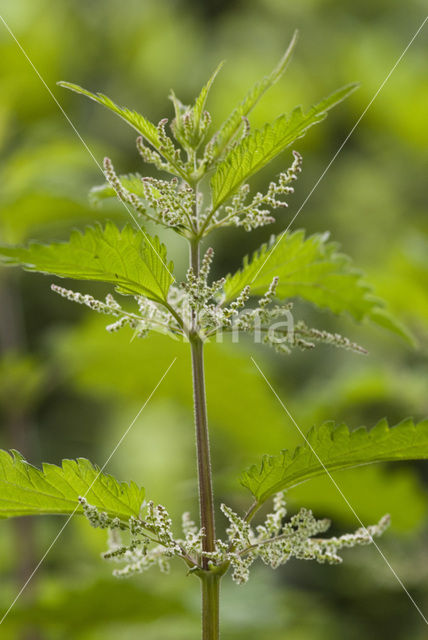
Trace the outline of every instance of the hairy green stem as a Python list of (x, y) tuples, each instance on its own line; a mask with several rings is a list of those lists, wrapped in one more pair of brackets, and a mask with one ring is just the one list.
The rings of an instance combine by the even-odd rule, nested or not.
[(206, 573), (201, 577), (202, 595), (202, 640), (219, 640), (219, 601), (221, 574), (204, 572)]
[[(200, 512), (201, 527), (206, 531), (203, 541), (203, 550), (209, 552), (215, 551), (215, 530), (211, 467), (205, 391), (203, 351), (203, 344), (199, 337), (192, 339), (191, 343), (195, 418), (198, 467)], [(205, 558), (203, 564), (204, 569), (209, 568)]]
[(190, 264), (196, 277), (199, 275), (200, 263), (200, 239), (195, 237), (190, 240)]
[[(205, 386), (203, 343), (198, 334), (198, 318), (193, 313), (190, 340), (191, 347), (194, 405), (197, 453), (200, 515), (200, 523), (205, 532), (202, 544), (203, 551), (210, 552), (215, 551), (215, 525), (209, 438)], [(202, 640), (219, 640), (219, 591), (220, 575), (209, 570), (208, 559), (203, 557), (202, 564), (202, 570), (200, 574), (202, 594)], [(193, 240), (190, 245), (190, 262), (196, 276), (198, 276), (200, 265), (199, 240)]]

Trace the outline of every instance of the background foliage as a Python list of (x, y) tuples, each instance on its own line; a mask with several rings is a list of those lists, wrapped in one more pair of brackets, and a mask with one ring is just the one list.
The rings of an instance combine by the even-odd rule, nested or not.
[[(219, 275), (238, 268), (244, 255), (287, 225), (425, 17), (422, 0), (350, 3), (328, 0), (285, 3), (278, 0), (228, 1), (163, 0), (91, 3), (41, 0), (2, 1), (1, 13), (99, 161), (109, 154), (122, 174), (139, 166), (132, 131), (106, 111), (54, 85), (61, 78), (101, 92), (155, 120), (173, 113), (166, 96), (172, 86), (184, 103), (191, 101), (221, 59), (227, 60), (211, 92), (209, 107), (217, 125), (256, 80), (269, 71), (298, 27), (301, 42), (285, 76), (251, 118), (257, 126), (298, 104), (309, 105), (338, 86), (360, 80), (361, 88), (295, 147), (304, 155), (304, 169), (282, 223), (252, 234), (232, 229), (215, 245)], [(428, 413), (426, 386), (428, 330), (426, 184), (428, 87), (423, 78), (427, 39), (424, 29), (292, 226), (314, 233), (330, 230), (419, 340), (418, 349), (371, 326), (354, 327), (346, 317), (319, 317), (306, 303), (301, 310), (310, 320), (346, 334), (370, 349), (368, 358), (322, 346), (315, 351), (280, 357), (249, 343), (208, 345), (207, 377), (217, 498), (244, 509), (250, 500), (236, 481), (240, 470), (266, 454), (299, 444), (299, 435), (248, 358), (253, 354), (303, 429), (331, 418), (354, 427), (373, 424), (385, 414), (392, 425), (408, 414), (419, 420)], [(196, 515), (196, 487), (189, 362), (186, 346), (157, 336), (130, 344), (131, 332), (111, 336), (103, 330), (103, 320), (51, 294), (48, 278), (4, 269), (0, 274), (0, 446), (19, 449), (34, 463), (83, 456), (102, 464), (175, 355), (173, 368), (113, 458), (107, 471), (146, 486), (149, 497), (164, 502), (175, 516), (188, 508)], [(0, 23), (0, 241), (13, 243), (29, 239), (63, 239), (71, 228), (95, 219), (130, 222), (120, 205), (106, 205), (94, 211), (87, 198), (89, 187), (103, 181), (99, 171), (4, 26)], [(185, 639), (198, 636), (198, 584), (176, 572), (171, 580), (153, 573), (125, 582), (115, 581), (97, 555), (104, 547), (103, 534), (74, 518), (1, 628), (4, 638), (93, 640), (114, 638)], [(318, 640), (340, 638), (424, 638), (426, 627), (375, 548), (347, 552), (345, 565), (333, 568), (291, 563), (274, 574), (261, 568), (245, 588), (224, 582), (224, 635), (232, 640)], [(428, 612), (427, 565), (427, 464), (400, 463), (392, 469), (378, 466), (335, 474), (336, 480), (365, 525), (391, 512), (392, 527), (379, 544), (423, 610)], [(0, 523), (0, 606), (5, 610), (60, 528), (61, 519), (45, 518)], [(289, 506), (312, 506), (317, 516), (332, 515), (336, 531), (359, 525), (328, 477), (299, 486), (289, 495)], [(183, 273), (186, 257), (183, 241), (163, 232), (161, 240), (170, 243), (168, 253)], [(261, 186), (288, 163), (288, 153), (257, 179)]]

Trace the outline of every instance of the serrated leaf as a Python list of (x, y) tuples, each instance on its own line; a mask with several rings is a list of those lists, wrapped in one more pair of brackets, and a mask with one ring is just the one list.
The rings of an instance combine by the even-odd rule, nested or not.
[(242, 120), (249, 114), (266, 92), (277, 82), (284, 72), (288, 64), (297, 41), (297, 32), (295, 32), (291, 41), (286, 51), (277, 65), (270, 74), (257, 83), (247, 94), (244, 99), (234, 110), (215, 135), (215, 143), (213, 151), (213, 159), (217, 159), (232, 140), (242, 124)]
[(74, 513), (83, 514), (82, 508), (78, 501), (79, 496), (84, 496), (88, 503), (107, 513), (111, 517), (116, 517), (126, 522), (131, 516), (138, 517), (145, 494), (144, 489), (133, 483), (118, 482), (113, 476), (101, 473), (98, 468), (86, 459), (82, 458), (75, 460), (63, 460), (61, 466), (45, 463), (41, 470), (28, 463), (19, 452), (0, 450), (0, 519), (28, 515), (60, 514), (67, 515)]
[(336, 425), (332, 422), (327, 422), (318, 427), (312, 428), (306, 436), (307, 442), (293, 451), (285, 450), (278, 456), (264, 456), (261, 467), (253, 466), (241, 475), (241, 484), (250, 490), (260, 505), (276, 493), (290, 488), (317, 476), (332, 472), (378, 462), (428, 459), (428, 419), (416, 424), (409, 418), (390, 429), (385, 418), (369, 431), (364, 426), (351, 432), (345, 424)]
[[(327, 308), (336, 313), (348, 312), (358, 321), (368, 318), (378, 322), (378, 312), (382, 310), (383, 302), (372, 295), (372, 289), (368, 283), (363, 280), (361, 272), (355, 269), (350, 258), (338, 251), (338, 244), (328, 241), (328, 234), (315, 234), (306, 238), (304, 231), (299, 231), (284, 234), (277, 243), (278, 238), (272, 238), (271, 243), (263, 245), (251, 258), (246, 257), (241, 270), (227, 277), (225, 285), (226, 302), (234, 299), (248, 284), (252, 295), (263, 295), (274, 277), (278, 276), (277, 298), (284, 299), (299, 297), (310, 302), (321, 308)], [(388, 328), (402, 335), (403, 329), (390, 318), (390, 324)]]
[[(184, 149), (189, 149), (197, 150), (205, 136), (206, 128), (204, 133), (201, 126), (206, 102), (209, 92), (214, 81), (224, 62), (221, 62), (216, 68), (206, 84), (202, 88), (192, 107), (183, 104), (175, 94), (173, 90), (171, 90), (169, 97), (173, 104), (175, 113), (175, 120), (173, 121), (172, 128), (176, 140), (182, 145)], [(183, 118), (186, 114), (187, 121), (186, 125), (184, 125)]]
[(222, 62), (218, 64), (218, 65), (196, 99), (193, 109), (193, 113), (195, 133), (198, 134), (199, 132), (199, 127), (201, 118), (204, 111), (207, 98), (212, 85), (217, 75), (222, 67), (224, 63)]
[(156, 237), (150, 237), (141, 231), (137, 231), (127, 224), (121, 231), (112, 222), (107, 222), (104, 228), (100, 225), (86, 228), (84, 232), (74, 231), (68, 242), (46, 245), (32, 242), (26, 247), (10, 247), (0, 246), (0, 259), (7, 265), (22, 265), (25, 269), (80, 280), (94, 280), (114, 284), (117, 291), (130, 295), (142, 295), (158, 302), (165, 302), (169, 288), (173, 280), (173, 262), (167, 263), (166, 249)]
[(128, 108), (119, 106), (107, 96), (101, 93), (93, 93), (76, 84), (68, 82), (60, 81), (58, 85), (85, 96), (102, 105), (114, 112), (118, 115), (134, 128), (138, 132), (151, 144), (158, 149), (160, 143), (158, 133), (156, 126), (139, 113)]
[(85, 96), (105, 107), (117, 114), (146, 139), (157, 151), (163, 155), (176, 170), (178, 175), (185, 178), (185, 175), (173, 156), (164, 148), (159, 138), (159, 134), (156, 126), (139, 113), (126, 107), (120, 107), (112, 100), (107, 96), (101, 93), (93, 93), (81, 87), (77, 84), (61, 81), (58, 85)]
[(315, 105), (305, 114), (300, 107), (296, 107), (291, 113), (280, 116), (271, 124), (266, 124), (263, 128), (254, 131), (244, 138), (231, 150), (217, 167), (216, 171), (211, 180), (212, 198), (212, 204), (214, 211), (237, 191), (243, 183), (267, 164), (297, 139), (302, 137), (310, 127), (324, 120), (329, 110), (341, 102), (357, 88), (357, 84), (351, 84), (343, 87)]

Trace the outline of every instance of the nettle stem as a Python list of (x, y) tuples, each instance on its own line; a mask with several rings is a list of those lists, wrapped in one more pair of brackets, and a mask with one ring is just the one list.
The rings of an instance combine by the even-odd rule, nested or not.
[[(202, 546), (204, 551), (211, 552), (215, 550), (215, 525), (209, 438), (206, 400), (204, 366), (203, 342), (197, 332), (197, 317), (193, 317), (192, 322), (192, 329), (190, 337), (191, 350), (196, 437), (200, 514), (200, 522), (205, 531), (205, 535)], [(209, 570), (208, 559), (204, 558), (202, 562), (203, 569), (200, 573), (202, 596), (202, 640), (219, 640), (219, 607), (220, 575)], [(193, 240), (190, 246), (190, 261), (195, 275), (199, 274), (200, 259), (199, 252), (199, 240)]]
[(215, 573), (208, 573), (201, 578), (202, 594), (202, 636), (203, 640), (219, 640), (219, 601), (221, 576)]
[[(211, 552), (215, 550), (215, 528), (212, 483), (209, 442), (205, 390), (204, 373), (203, 344), (200, 338), (192, 338), (191, 343), (194, 399), (194, 404), (199, 484), (200, 515), (201, 525), (205, 531), (203, 546), (204, 551)], [(207, 561), (205, 558), (203, 564), (204, 569), (208, 568)]]

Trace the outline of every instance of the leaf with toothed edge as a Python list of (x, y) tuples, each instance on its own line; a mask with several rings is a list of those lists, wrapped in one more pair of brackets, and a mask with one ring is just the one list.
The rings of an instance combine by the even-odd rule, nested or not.
[(57, 84), (74, 92), (85, 96), (116, 113), (129, 124), (147, 140), (151, 144), (158, 149), (160, 142), (156, 126), (139, 113), (133, 110), (123, 107), (118, 106), (115, 102), (105, 95), (101, 93), (93, 93), (73, 83), (62, 81)]
[(281, 77), (285, 71), (294, 49), (297, 41), (297, 32), (296, 30), (287, 49), (278, 64), (269, 75), (264, 77), (261, 81), (257, 82), (247, 94), (243, 100), (233, 111), (214, 136), (213, 143), (213, 160), (217, 159), (231, 142), (243, 123), (243, 118), (246, 118), (264, 95)]
[(350, 84), (338, 90), (311, 108), (307, 113), (303, 112), (301, 107), (296, 107), (291, 113), (280, 116), (272, 124), (266, 124), (263, 128), (251, 132), (232, 148), (221, 163), (217, 167), (211, 180), (212, 200), (212, 207), (214, 211), (231, 197), (244, 182), (265, 166), (292, 143), (303, 136), (309, 128), (325, 119), (329, 110), (341, 102), (357, 88), (358, 84)]
[(87, 97), (110, 110), (118, 115), (133, 128), (165, 158), (175, 170), (177, 175), (185, 178), (186, 177), (182, 166), (173, 155), (165, 148), (160, 139), (157, 127), (141, 114), (134, 110), (125, 107), (121, 107), (107, 96), (101, 93), (93, 93), (73, 83), (61, 81), (57, 85)]
[(279, 282), (276, 292), (276, 297), (282, 300), (297, 297), (308, 301), (321, 308), (326, 308), (337, 314), (348, 312), (358, 322), (367, 319), (398, 334), (411, 342), (412, 338), (403, 326), (388, 313), (382, 300), (373, 295), (372, 288), (363, 278), (361, 272), (355, 268), (350, 258), (338, 251), (339, 245), (334, 242), (328, 242), (329, 233), (317, 234), (306, 237), (303, 229), (293, 232), (289, 232), (277, 237), (272, 237), (270, 242), (261, 246), (251, 257), (245, 256), (242, 269), (227, 276), (225, 286), (226, 302), (236, 298), (245, 286), (250, 286), (251, 295), (264, 295), (274, 277), (279, 277)]
[(327, 422), (318, 427), (312, 428), (307, 435), (305, 443), (293, 451), (285, 450), (278, 456), (264, 456), (261, 466), (253, 466), (241, 475), (241, 484), (249, 489), (260, 505), (278, 492), (289, 489), (310, 479), (324, 474), (369, 464), (381, 462), (428, 459), (428, 419), (415, 424), (413, 420), (407, 419), (393, 427), (389, 427), (387, 420), (383, 419), (368, 431), (364, 426), (352, 431), (344, 424), (337, 425), (333, 422)]
[(63, 460), (61, 466), (46, 463), (39, 469), (29, 464), (18, 451), (8, 452), (0, 449), (0, 518), (9, 518), (19, 516), (57, 514), (61, 515), (82, 514), (83, 510), (78, 501), (79, 496), (84, 496), (89, 504), (106, 513), (112, 518), (116, 517), (125, 522), (132, 516), (138, 518), (145, 495), (145, 491), (134, 483), (119, 482), (113, 476), (101, 473), (99, 469), (86, 459), (82, 458), (75, 460)]
[(14, 247), (0, 246), (0, 261), (9, 266), (22, 265), (26, 270), (40, 272), (80, 280), (93, 280), (113, 284), (118, 292), (129, 295), (140, 295), (161, 303), (166, 301), (169, 288), (173, 281), (173, 263), (167, 261), (166, 249), (157, 237), (152, 237), (127, 225), (121, 230), (108, 221), (103, 228), (100, 224), (85, 228), (84, 232), (74, 231), (71, 235), (69, 241), (47, 245), (34, 242), (25, 247)]
[(193, 107), (194, 135), (194, 146), (196, 149), (201, 141), (200, 132), (200, 125), (202, 116), (204, 111), (207, 98), (212, 85), (217, 75), (222, 67), (224, 63), (222, 61), (216, 68), (206, 84), (205, 84), (200, 93), (196, 99)]

